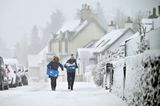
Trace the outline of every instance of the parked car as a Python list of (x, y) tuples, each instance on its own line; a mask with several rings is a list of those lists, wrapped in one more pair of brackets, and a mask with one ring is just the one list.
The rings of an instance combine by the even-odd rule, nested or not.
[(4, 62), (2, 57), (0, 55), (0, 90), (9, 89), (9, 86), (7, 74), (5, 68)]
[(28, 81), (29, 83), (28, 78), (28, 69), (26, 68), (24, 68), (25, 73), (22, 79), (23, 85), (28, 85)]
[(5, 69), (6, 69), (9, 80), (9, 87), (16, 87), (16, 71), (14, 71), (14, 70), (11, 66), (10, 64), (5, 64)]
[(13, 66), (15, 71), (16, 69), (16, 86), (22, 86), (22, 82), (20, 69), (19, 71), (18, 68), (17, 64), (12, 64), (12, 68)]
[(18, 67), (19, 63), (16, 59), (12, 58), (14, 59), (10, 58), (12, 59), (5, 59), (6, 64), (9, 64), (15, 73), (16, 75), (16, 86), (22, 86), (21, 72), (18, 70)]
[(28, 70), (26, 70), (24, 66), (20, 64), (18, 66), (18, 71), (20, 74), (22, 81), (23, 86), (24, 85), (28, 85), (28, 81), (27, 74)]

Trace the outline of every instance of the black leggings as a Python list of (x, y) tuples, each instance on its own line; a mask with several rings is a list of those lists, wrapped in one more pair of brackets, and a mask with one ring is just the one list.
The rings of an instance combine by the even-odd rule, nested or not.
[(51, 88), (52, 90), (56, 90), (56, 81), (57, 77), (52, 77), (51, 80)]
[(73, 90), (73, 88), (75, 77), (75, 72), (67, 72), (67, 76), (68, 86), (69, 89)]

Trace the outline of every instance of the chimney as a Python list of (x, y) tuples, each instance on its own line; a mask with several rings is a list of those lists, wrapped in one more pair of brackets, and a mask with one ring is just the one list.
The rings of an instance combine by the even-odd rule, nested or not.
[(133, 22), (130, 17), (128, 17), (126, 23), (133, 23)]
[(111, 19), (111, 22), (109, 26), (113, 26), (114, 24), (114, 23)]
[(86, 8), (85, 7), (85, 4), (82, 4), (82, 9)]
[(90, 6), (88, 4), (88, 10), (90, 10)]
[(156, 16), (156, 8), (153, 8), (153, 15)]
[(160, 17), (160, 4), (158, 7), (158, 13)]
[(113, 21), (111, 21), (111, 22), (108, 26), (108, 32), (112, 32), (111, 31), (116, 29), (116, 23), (115, 25)]
[(125, 23), (125, 28), (129, 28), (133, 29), (133, 22), (130, 17), (128, 17), (126, 22)]
[(157, 18), (158, 16), (156, 14), (156, 8), (153, 8), (153, 12), (152, 15), (151, 15), (147, 18), (154, 19), (152, 18)]

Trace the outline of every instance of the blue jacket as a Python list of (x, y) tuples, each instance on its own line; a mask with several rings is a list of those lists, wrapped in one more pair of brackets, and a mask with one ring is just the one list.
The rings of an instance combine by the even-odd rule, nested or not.
[(58, 69), (59, 66), (63, 71), (63, 65), (59, 63), (51, 61), (47, 66), (48, 70), (49, 69), (59, 70)]

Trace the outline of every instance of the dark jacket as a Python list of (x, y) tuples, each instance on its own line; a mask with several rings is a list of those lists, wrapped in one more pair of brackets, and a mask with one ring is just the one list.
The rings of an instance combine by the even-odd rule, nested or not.
[(75, 63), (77, 69), (78, 67), (76, 60), (77, 59), (69, 59), (69, 61), (68, 59), (66, 63), (72, 64)]
[(48, 70), (49, 69), (59, 70), (58, 69), (59, 66), (63, 71), (63, 65), (57, 62), (55, 62), (51, 61), (47, 66)]

